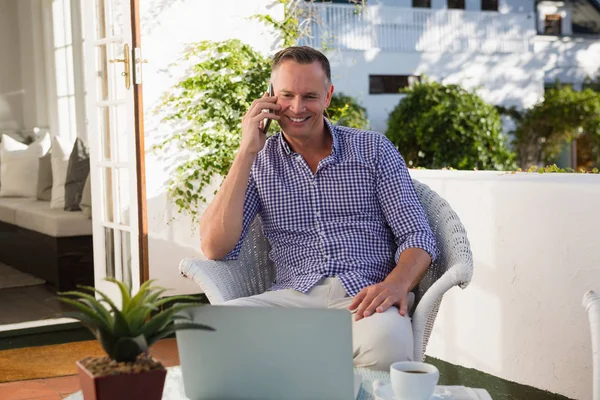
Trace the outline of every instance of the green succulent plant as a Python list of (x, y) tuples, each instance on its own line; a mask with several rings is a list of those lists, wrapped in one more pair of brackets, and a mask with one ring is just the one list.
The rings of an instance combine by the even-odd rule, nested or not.
[[(190, 329), (209, 330), (213, 332), (214, 328), (193, 322), (173, 324), (175, 319), (188, 319), (182, 315), (174, 315), (184, 309), (200, 305), (195, 297), (187, 296), (174, 296), (167, 298), (159, 298), (167, 289), (161, 287), (153, 286), (154, 280), (150, 280), (142, 284), (137, 294), (132, 296), (130, 287), (115, 279), (107, 278), (106, 280), (118, 285), (122, 298), (122, 304), (120, 310), (108, 296), (95, 288), (87, 286), (78, 286), (82, 291), (71, 291), (59, 293), (59, 300), (74, 307), (77, 311), (63, 313), (64, 316), (78, 320), (88, 329), (92, 332), (110, 358), (118, 362), (134, 362), (140, 354), (147, 352), (150, 346), (160, 339), (164, 338), (177, 330)], [(175, 304), (159, 312), (159, 309), (167, 303)], [(96, 300), (95, 293), (100, 296), (100, 300)], [(155, 315), (151, 316), (152, 311), (158, 311)]]

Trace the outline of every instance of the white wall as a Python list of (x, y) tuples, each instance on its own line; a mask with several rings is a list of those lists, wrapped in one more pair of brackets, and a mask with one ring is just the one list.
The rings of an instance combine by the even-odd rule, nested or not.
[(455, 287), (444, 297), (427, 351), (428, 355), (507, 379), (578, 399), (592, 399), (592, 355), (587, 317), (581, 303), (584, 291), (600, 288), (600, 248), (598, 244), (598, 228), (600, 221), (597, 205), (600, 201), (600, 176), (563, 174), (502, 174), (493, 172), (415, 171), (410, 174), (436, 191), (451, 204), (467, 230), (474, 258), (474, 272), (472, 284), (463, 291)]
[(516, 105), (522, 107), (531, 106), (543, 96), (543, 60), (532, 53), (507, 54), (448, 53), (380, 52), (375, 50), (362, 52), (343, 52), (335, 51), (328, 53), (332, 66), (332, 78), (336, 90), (356, 97), (367, 109), (372, 129), (385, 132), (389, 114), (401, 99), (402, 95), (388, 94), (369, 95), (369, 75), (427, 75), (430, 79), (447, 83), (456, 83), (470, 89), (476, 89), (486, 102), (493, 104)]
[[(499, 12), (504, 13), (529, 13), (531, 12), (536, 8), (534, 7), (535, 1), (533, 0), (499, 0)], [(481, 0), (468, 0), (466, 2), (477, 3), (480, 10)]]
[(560, 82), (573, 84), (574, 88), (579, 89), (583, 80), (588, 76), (594, 76), (600, 72), (600, 40), (593, 40), (589, 38), (573, 37), (538, 36), (534, 42), (534, 50), (536, 54), (540, 59), (545, 60), (543, 68), (544, 70), (544, 81), (547, 83), (552, 83), (558, 78)]
[[(177, 82), (177, 69), (172, 69), (173, 76), (164, 71), (180, 54), (186, 43), (204, 40), (224, 40), (230, 38), (239, 38), (265, 54), (270, 54), (277, 50), (275, 35), (260, 23), (246, 19), (251, 15), (268, 12), (280, 19), (284, 11), (271, 0), (252, 1), (242, 0), (224, 0), (217, 2), (208, 2), (192, 0), (154, 0), (140, 2), (143, 51), (148, 63), (144, 65), (144, 84), (145, 132), (147, 144), (146, 163), (149, 239), (150, 277), (159, 280), (161, 285), (173, 289), (178, 293), (196, 293), (200, 290), (196, 285), (179, 277), (177, 268), (181, 257), (201, 257), (199, 233), (193, 226), (189, 217), (175, 213), (175, 208), (167, 199), (166, 183), (169, 178), (169, 169), (180, 154), (174, 151), (160, 157), (149, 150), (161, 135), (169, 134), (169, 128), (152, 113), (164, 92)], [(214, 188), (206, 191), (211, 193)]]
[(24, 91), (23, 96), (23, 130), (30, 132), (35, 128), (49, 128), (48, 107), (48, 96), (46, 82), (46, 73), (43, 40), (42, 17), (42, 0), (12, 0), (18, 3), (18, 15), (20, 46), (21, 85)]
[(32, 132), (34, 127), (48, 128), (47, 101), (44, 53), (42, 42), (41, 11), (41, 0), (0, 0), (0, 129), (25, 131)]
[(21, 85), (21, 59), (19, 42), (18, 7), (16, 0), (0, 0), (0, 130), (21, 130), (24, 124), (23, 119), (23, 88)]

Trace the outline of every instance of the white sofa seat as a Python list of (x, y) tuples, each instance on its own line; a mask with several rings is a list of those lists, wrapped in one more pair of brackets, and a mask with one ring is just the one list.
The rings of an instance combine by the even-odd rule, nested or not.
[(8, 224), (16, 225), (16, 212), (19, 207), (28, 204), (35, 202), (35, 199), (29, 198), (13, 198), (9, 197), (7, 198), (0, 198), (0, 221), (4, 222)]
[(0, 198), (0, 220), (20, 227), (54, 237), (61, 237), (84, 236), (92, 235), (92, 221), (85, 216), (81, 211), (73, 212), (54, 209), (50, 209), (50, 202), (23, 198)]

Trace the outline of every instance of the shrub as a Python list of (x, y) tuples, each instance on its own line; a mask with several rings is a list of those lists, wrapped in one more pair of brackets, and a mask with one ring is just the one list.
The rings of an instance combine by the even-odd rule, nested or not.
[(513, 155), (507, 148), (501, 129), (501, 121), (498, 113), (493, 106), (486, 104), (477, 94), (469, 92), (457, 85), (446, 85), (430, 81), (423, 81), (403, 91), (406, 95), (390, 114), (386, 135), (399, 149), (409, 166), (433, 168), (453, 167), (459, 169), (490, 169), (494, 170), (513, 169)]
[(326, 114), (332, 123), (354, 128), (363, 129), (368, 129), (369, 125), (366, 109), (359, 104), (355, 98), (341, 93), (334, 93), (329, 107), (326, 112)]
[(547, 90), (543, 99), (531, 108), (526, 110), (518, 110), (514, 107), (509, 108), (499, 107), (499, 111), (509, 116), (514, 120), (516, 127), (514, 131), (514, 145), (518, 154), (520, 166), (526, 168), (554, 162), (565, 144), (578, 137), (581, 133), (585, 132), (589, 142), (590, 149), (600, 160), (600, 93), (588, 89), (581, 91), (575, 91), (569, 86), (557, 86)]

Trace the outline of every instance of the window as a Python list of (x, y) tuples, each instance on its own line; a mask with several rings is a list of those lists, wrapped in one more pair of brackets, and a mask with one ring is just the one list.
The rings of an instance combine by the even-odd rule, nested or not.
[(498, 0), (482, 0), (481, 3), (481, 10), (484, 11), (498, 11)]
[(84, 135), (85, 113), (84, 106), (82, 102), (83, 76), (81, 57), (82, 43), (81, 31), (72, 24), (73, 19), (79, 18), (79, 0), (52, 0), (49, 12), (50, 37), (48, 41), (49, 51), (50, 75), (54, 78), (53, 83), (49, 85), (50, 111), (55, 116), (51, 118), (51, 129), (54, 134), (73, 139)]
[(398, 94), (402, 88), (408, 87), (421, 80), (419, 76), (405, 75), (369, 75), (369, 94)]
[(544, 34), (553, 35), (562, 35), (562, 17), (557, 14), (549, 14), (545, 15), (544, 30)]
[(412, 2), (412, 6), (416, 8), (431, 8), (431, 0), (413, 0)]
[(465, 0), (448, 0), (448, 9), (465, 9)]
[(71, 9), (69, 1), (61, 0), (53, 0), (52, 2), (54, 71), (56, 83), (56, 94), (58, 125), (58, 135), (65, 136), (71, 138), (76, 137), (75, 91), (74, 86), (73, 61), (73, 44), (71, 28)]

